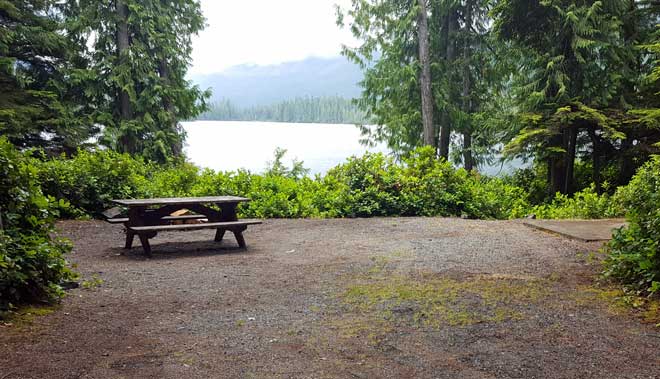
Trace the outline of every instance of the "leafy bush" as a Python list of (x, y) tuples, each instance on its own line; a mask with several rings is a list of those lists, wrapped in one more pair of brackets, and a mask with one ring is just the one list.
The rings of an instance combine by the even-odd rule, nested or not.
[(464, 169), (455, 170), (449, 162), (436, 159), (433, 148), (425, 147), (414, 151), (403, 160), (403, 168), (400, 172), (401, 192), (401, 215), (447, 216), (459, 216), (464, 213), (466, 201), (469, 197), (469, 187), (468, 183), (471, 179)]
[(18, 151), (3, 137), (0, 142), (0, 216), (3, 222), (0, 231), (0, 312), (11, 309), (15, 304), (38, 300), (52, 300), (63, 294), (59, 284), (63, 281), (69, 280), (74, 276), (67, 267), (63, 255), (70, 250), (69, 244), (63, 240), (50, 238), (50, 234), (53, 230), (54, 221), (58, 214), (54, 208), (66, 209), (68, 204), (43, 195), (39, 184), (36, 160)]
[[(39, 173), (44, 192), (57, 198), (67, 199), (73, 206), (61, 210), (64, 217), (74, 217), (84, 214), (95, 215), (113, 205), (108, 201), (114, 198), (233, 195), (251, 198), (251, 202), (241, 205), (238, 212), (246, 217), (285, 218), (311, 217), (434, 216), (460, 216), (472, 218), (501, 219), (521, 217), (534, 212), (539, 218), (598, 218), (622, 215), (622, 208), (608, 195), (598, 196), (591, 187), (577, 193), (572, 197), (557, 194), (551, 203), (532, 206), (537, 200), (541, 189), (537, 171), (527, 169), (503, 179), (485, 177), (452, 167), (450, 163), (436, 158), (432, 148), (421, 148), (412, 152), (399, 163), (382, 154), (366, 154), (361, 157), (353, 157), (332, 169), (323, 177), (309, 178), (301, 162), (293, 161), (290, 168), (283, 164), (284, 150), (277, 149), (274, 160), (264, 174), (256, 174), (243, 170), (232, 172), (217, 172), (185, 163), (172, 166), (159, 166), (151, 165), (124, 155), (106, 151), (81, 152), (73, 159), (51, 159), (40, 164)], [(531, 194), (523, 185), (536, 187)]]
[(625, 209), (622, 204), (606, 194), (600, 195), (596, 193), (593, 185), (581, 191), (576, 193), (571, 197), (558, 193), (550, 204), (544, 204), (533, 206), (528, 212), (535, 214), (538, 218), (551, 219), (566, 219), (570, 218), (583, 219), (594, 219), (620, 217), (625, 215)]
[(613, 238), (607, 246), (608, 256), (606, 263), (605, 275), (622, 281), (629, 286), (639, 291), (654, 294), (660, 293), (660, 157), (656, 156), (642, 167), (627, 186), (620, 188), (614, 196), (628, 212), (626, 216), (630, 225), (615, 232)]
[(150, 180), (148, 177), (155, 168), (138, 159), (133, 158), (127, 154), (121, 154), (110, 151), (98, 151), (94, 152), (81, 151), (72, 159), (57, 158), (45, 161), (40, 164), (39, 174), (41, 183), (44, 193), (60, 199), (65, 199), (69, 201), (73, 208), (63, 213), (63, 216), (75, 217), (81, 214), (98, 215), (105, 209), (112, 206), (111, 199), (127, 198), (144, 196)]
[(530, 213), (530, 207), (526, 197), (527, 193), (523, 188), (511, 185), (501, 179), (484, 177), (480, 178), (477, 175), (474, 179), (468, 182), (468, 192), (470, 196), (466, 201), (464, 211), (467, 216), (474, 218), (506, 219), (523, 217)]
[[(194, 187), (198, 183), (200, 171), (196, 166), (188, 163), (184, 163), (176, 166), (158, 168), (154, 167), (150, 170), (148, 180), (145, 181), (137, 180), (133, 182), (137, 185), (134, 192), (150, 198), (153, 197), (180, 197), (191, 196)], [(203, 194), (206, 195), (212, 195), (213, 193)], [(131, 195), (126, 196), (131, 197)]]
[(503, 180), (506, 184), (524, 189), (527, 202), (533, 205), (542, 204), (549, 200), (549, 190), (547, 182), (547, 165), (537, 164), (530, 167), (522, 168), (514, 171), (513, 173), (504, 177)]
[(363, 157), (352, 157), (345, 163), (331, 169), (323, 180), (323, 185), (328, 188), (327, 194), (330, 198), (325, 201), (325, 212), (341, 217), (359, 217), (382, 216), (394, 214), (399, 214), (401, 210), (399, 197), (401, 189), (401, 168), (394, 164), (393, 160), (381, 154), (366, 153)]
[(402, 215), (407, 216), (464, 216), (472, 218), (509, 218), (515, 213), (523, 213), (527, 206), (523, 189), (507, 184), (503, 180), (484, 178), (461, 169), (454, 169), (450, 163), (436, 158), (433, 149), (427, 147), (415, 150), (399, 164), (381, 154), (368, 154), (359, 158), (350, 158), (347, 163), (334, 167), (323, 179), (323, 186), (329, 190), (326, 208), (321, 213), (327, 215), (351, 217), (388, 216)]

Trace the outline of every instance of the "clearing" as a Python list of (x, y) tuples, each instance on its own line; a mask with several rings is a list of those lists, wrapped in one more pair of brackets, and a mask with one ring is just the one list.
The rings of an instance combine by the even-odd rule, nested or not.
[(620, 291), (595, 284), (599, 243), (578, 241), (537, 231), (516, 221), (484, 221), (432, 218), (378, 218), (319, 220), (270, 220), (245, 232), (248, 250), (238, 250), (232, 238), (217, 246), (210, 231), (161, 233), (153, 242), (154, 258), (144, 259), (138, 246), (124, 256), (122, 228), (99, 221), (72, 221), (58, 223), (59, 230), (76, 244), (70, 258), (84, 279), (82, 287), (71, 291), (56, 310), (36, 309), (9, 324), (0, 325), (0, 378), (616, 378), (660, 378), (660, 330), (652, 324), (657, 312), (634, 313), (617, 301)]

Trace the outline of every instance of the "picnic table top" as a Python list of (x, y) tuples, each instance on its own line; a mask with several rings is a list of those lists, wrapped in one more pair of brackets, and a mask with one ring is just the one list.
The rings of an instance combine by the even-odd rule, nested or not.
[(121, 205), (130, 207), (133, 206), (143, 206), (166, 205), (185, 205), (190, 204), (213, 203), (236, 203), (250, 201), (250, 199), (241, 197), (231, 196), (208, 196), (206, 197), (194, 197), (172, 198), (161, 198), (139, 199), (124, 199), (112, 200), (112, 202)]

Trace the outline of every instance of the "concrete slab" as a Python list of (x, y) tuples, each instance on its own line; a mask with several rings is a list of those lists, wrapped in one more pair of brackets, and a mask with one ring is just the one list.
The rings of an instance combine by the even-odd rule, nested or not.
[(626, 225), (625, 219), (578, 220), (546, 220), (526, 219), (521, 222), (526, 225), (544, 231), (558, 234), (570, 238), (588, 242), (597, 241), (606, 241), (611, 239), (614, 230)]

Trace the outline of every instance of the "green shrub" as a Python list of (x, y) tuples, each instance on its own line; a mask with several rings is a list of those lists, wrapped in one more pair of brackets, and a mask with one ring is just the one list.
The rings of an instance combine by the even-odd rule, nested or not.
[(403, 160), (403, 168), (400, 172), (399, 184), (401, 189), (400, 206), (401, 214), (406, 215), (441, 216), (460, 216), (464, 210), (465, 201), (469, 196), (469, 189), (466, 185), (469, 175), (464, 169), (455, 170), (450, 163), (436, 158), (434, 149), (426, 147), (415, 150)]
[(596, 193), (593, 185), (581, 191), (576, 193), (571, 197), (557, 193), (551, 203), (533, 206), (529, 211), (537, 216), (537, 218), (548, 219), (566, 219), (570, 218), (581, 219), (594, 219), (620, 217), (625, 215), (625, 209), (622, 204), (606, 194), (600, 195)]
[(518, 218), (526, 216), (530, 211), (530, 207), (526, 197), (527, 193), (523, 188), (512, 185), (501, 179), (497, 178), (481, 177), (473, 174), (467, 183), (469, 198), (465, 200), (465, 207), (464, 214), (472, 218), (485, 219), (503, 219)]
[(516, 187), (524, 189), (526, 200), (532, 205), (537, 205), (545, 203), (549, 200), (549, 188), (547, 182), (547, 166), (542, 164), (536, 164), (531, 167), (521, 168), (506, 176), (502, 180), (507, 184)]
[[(85, 214), (95, 216), (111, 205), (112, 198), (233, 195), (251, 198), (251, 202), (241, 205), (239, 211), (242, 216), (274, 218), (324, 217), (421, 216), (447, 216), (489, 219), (503, 219), (521, 217), (533, 212), (540, 218), (597, 218), (619, 216), (623, 210), (608, 195), (598, 196), (591, 187), (577, 193), (572, 197), (557, 195), (551, 203), (532, 206), (542, 190), (537, 170), (526, 169), (504, 179), (491, 178), (453, 168), (450, 163), (436, 158), (433, 149), (427, 147), (414, 150), (399, 163), (382, 154), (366, 154), (361, 157), (353, 157), (332, 169), (323, 177), (309, 178), (301, 162), (293, 161), (291, 168), (282, 164), (285, 150), (277, 150), (274, 160), (264, 174), (255, 174), (245, 170), (233, 172), (217, 172), (185, 163), (174, 166), (159, 166), (147, 164), (126, 155), (106, 151), (90, 152), (81, 151), (74, 159), (51, 159), (39, 164), (39, 174), (44, 192), (57, 198), (66, 199), (74, 206), (61, 210), (64, 217), (75, 217)], [(536, 187), (531, 194), (523, 185)]]
[(401, 168), (394, 163), (392, 159), (379, 153), (375, 154), (368, 153), (361, 157), (352, 157), (345, 163), (332, 168), (323, 179), (323, 185), (329, 189), (326, 195), (331, 197), (325, 201), (326, 206), (330, 206), (334, 209), (322, 209), (327, 213), (332, 213), (336, 216), (345, 217), (359, 217), (382, 216), (401, 213), (400, 194), (402, 184)]
[(620, 188), (615, 195), (616, 201), (626, 209), (629, 226), (615, 232), (613, 238), (607, 246), (608, 256), (606, 263), (605, 276), (619, 280), (636, 290), (653, 294), (660, 294), (660, 157), (656, 156), (642, 167), (627, 186)]
[(43, 196), (38, 179), (37, 160), (17, 151), (5, 138), (0, 138), (0, 215), (3, 227), (0, 231), (0, 312), (10, 309), (16, 304), (38, 300), (53, 300), (62, 294), (60, 282), (72, 279), (73, 275), (67, 268), (63, 255), (71, 249), (67, 241), (50, 238), (55, 219), (58, 215), (56, 208), (67, 209), (68, 203)]
[(121, 154), (110, 151), (98, 151), (94, 152), (80, 151), (73, 159), (58, 158), (48, 160), (40, 164), (39, 173), (41, 183), (44, 193), (60, 199), (67, 199), (77, 212), (65, 212), (62, 216), (75, 217), (82, 213), (97, 216), (106, 208), (113, 206), (109, 200), (144, 196), (150, 180), (148, 176), (156, 168), (132, 157), (127, 154)]
[[(199, 180), (200, 172), (199, 168), (189, 163), (182, 164), (170, 167), (153, 167), (149, 175), (149, 180), (143, 182), (142, 186), (138, 186), (135, 192), (149, 198), (158, 197), (182, 197), (191, 196), (193, 189), (197, 184)], [(213, 195), (213, 193), (203, 194), (206, 195)], [(135, 182), (140, 184), (140, 181)]]

